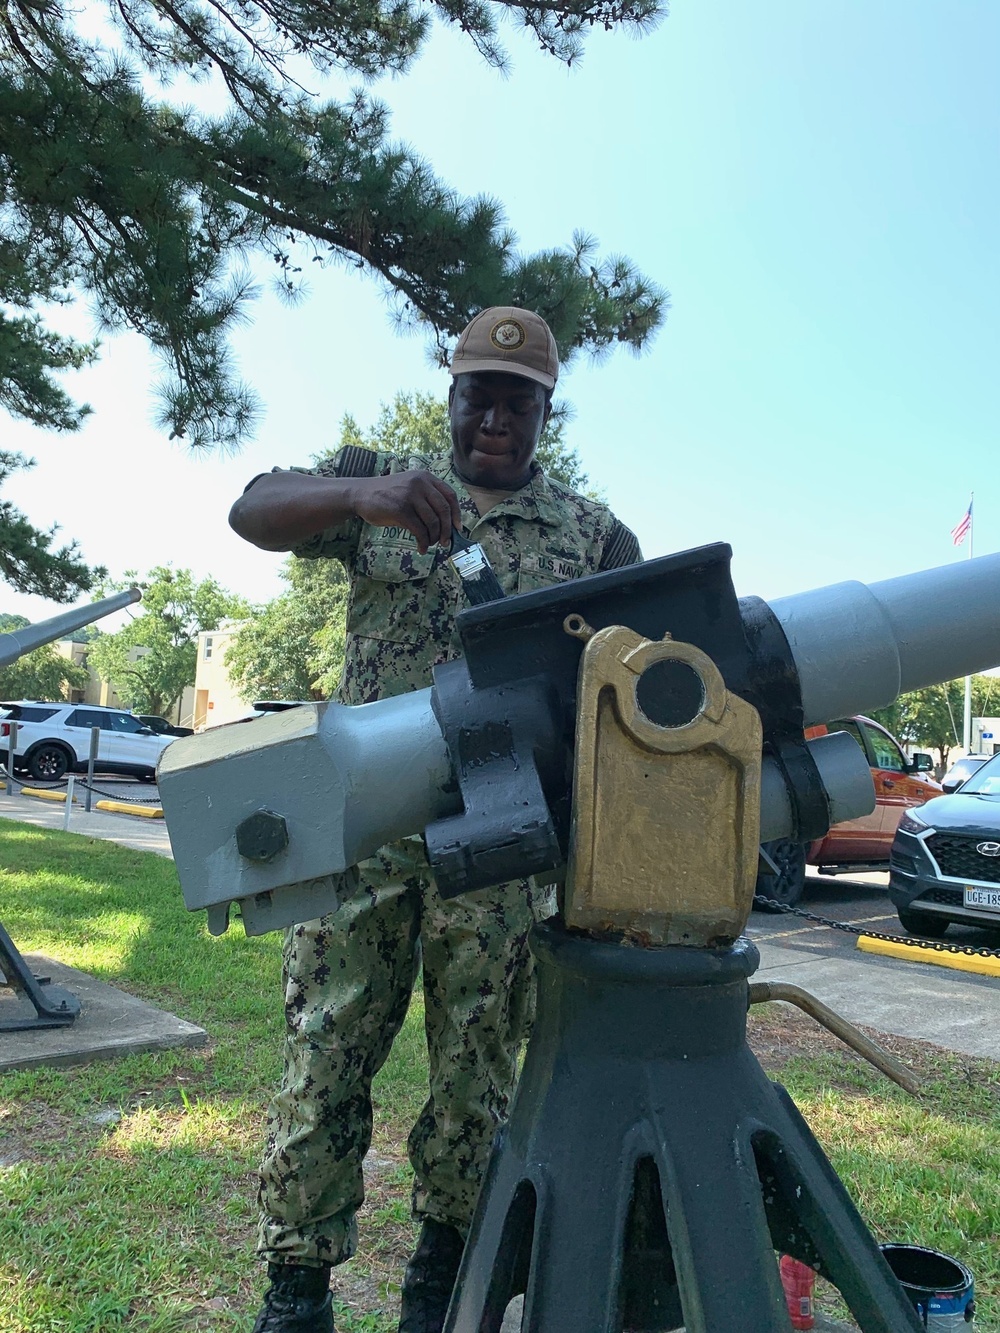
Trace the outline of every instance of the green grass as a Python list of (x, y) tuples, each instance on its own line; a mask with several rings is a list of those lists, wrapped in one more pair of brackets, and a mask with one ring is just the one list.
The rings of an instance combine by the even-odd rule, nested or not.
[(780, 1068), (780, 1077), (802, 1111), (878, 1240), (926, 1245), (961, 1259), (974, 1272), (977, 1294), (976, 1328), (983, 1333), (1000, 1331), (1000, 1067), (990, 1062), (965, 1059), (912, 1043), (911, 1053), (924, 1084), (918, 1101), (887, 1081), (869, 1066), (838, 1051), (791, 1059)]
[[(75, 835), (37, 831), (3, 821), (0, 831), (0, 917), (23, 953), (41, 953), (90, 973), (206, 1028), (212, 1044), (69, 1068), (22, 1071), (0, 1076), (0, 1328), (8, 1333), (104, 1333), (124, 1328), (152, 1333), (251, 1327), (264, 1281), (253, 1248), (256, 1178), (266, 1101), (281, 1076), (280, 936), (249, 939), (237, 925), (221, 939), (209, 936), (202, 917), (184, 910), (173, 864), (163, 858)], [(414, 1118), (425, 1095), (420, 1007), (417, 1000), (376, 1088), (378, 1124), (373, 1149), (383, 1168), (373, 1177), (367, 1207), (380, 1241), (346, 1269), (342, 1288), (382, 1311), (344, 1304), (337, 1325), (348, 1333), (382, 1333), (395, 1327), (385, 1280), (368, 1266), (382, 1251), (392, 1253), (392, 1278), (413, 1234), (404, 1202), (410, 1187), (398, 1129)]]
[[(266, 1100), (279, 1080), (281, 1028), (279, 937), (246, 938), (238, 926), (217, 940), (208, 935), (201, 916), (185, 912), (171, 861), (72, 834), (44, 832), (3, 821), (0, 825), (0, 917), (22, 950), (55, 957), (205, 1027), (212, 1044), (65, 1069), (39, 1069), (0, 1076), (0, 1328), (6, 1333), (191, 1333), (196, 1330), (250, 1330), (264, 1277), (253, 1253), (256, 1178)], [(929, 1087), (917, 1103), (839, 1049), (805, 1055), (797, 1038), (793, 1057), (765, 1055), (797, 1100), (879, 1238), (920, 1242), (959, 1256), (976, 1273), (982, 1333), (1000, 1333), (1000, 1070), (995, 1066), (914, 1048)], [(416, 1000), (376, 1089), (376, 1123), (360, 1254), (337, 1273), (338, 1329), (346, 1333), (393, 1333), (399, 1276), (412, 1239), (405, 1137), (426, 1092), (420, 1000)], [(754, 1017), (755, 1042), (791, 1030), (777, 1005)]]

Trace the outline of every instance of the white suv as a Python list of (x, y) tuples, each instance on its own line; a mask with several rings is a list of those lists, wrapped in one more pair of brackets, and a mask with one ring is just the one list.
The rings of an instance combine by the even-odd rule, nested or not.
[(100, 728), (96, 766), (100, 771), (132, 775), (147, 781), (155, 781), (155, 766), (161, 752), (175, 737), (156, 735), (135, 716), (125, 710), (96, 706), (24, 700), (0, 704), (0, 762), (6, 764), (10, 745), (11, 722), (17, 723), (14, 763), (16, 771), (27, 771), (34, 780), (57, 781), (69, 771), (86, 771), (90, 752), (92, 728)]

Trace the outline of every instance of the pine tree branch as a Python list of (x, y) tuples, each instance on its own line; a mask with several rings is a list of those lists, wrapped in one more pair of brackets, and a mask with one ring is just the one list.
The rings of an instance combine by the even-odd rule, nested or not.
[[(123, 58), (80, 40), (58, 11), (9, 0), (0, 21), (0, 296), (31, 312), (35, 300), (68, 300), (74, 287), (89, 293), (106, 328), (133, 327), (150, 341), (168, 366), (163, 420), (173, 436), (189, 435), (194, 443), (236, 444), (255, 419), (254, 395), (233, 377), (227, 339), (253, 291), (242, 269), (248, 255), (271, 252), (284, 293), (302, 290), (294, 246), (313, 247), (313, 260), (349, 262), (389, 288), (398, 324), (423, 324), (443, 358), (450, 340), (478, 308), (508, 302), (532, 305), (549, 320), (565, 360), (580, 347), (596, 357), (618, 342), (641, 348), (662, 319), (666, 298), (620, 258), (599, 259), (585, 236), (564, 249), (521, 257), (497, 201), (459, 198), (412, 152), (389, 142), (387, 109), (359, 93), (348, 105), (316, 105), (285, 72), (290, 54), (304, 54), (320, 69), (336, 61), (366, 72), (404, 67), (423, 43), (430, 9), (467, 33), (491, 62), (505, 59), (494, 35), (497, 14), (519, 14), (560, 59), (577, 50), (583, 25), (645, 22), (656, 10), (655, 0), (546, 0), (533, 7), (492, 0), (234, 0), (114, 0), (113, 19), (147, 72), (165, 80), (178, 71), (217, 69), (234, 108), (218, 120), (151, 101)], [(23, 393), (12, 377), (6, 399), (0, 366), (0, 401), (22, 411)], [(33, 344), (56, 370), (58, 347), (38, 333)], [(38, 61), (35, 45), (52, 59)]]
[(15, 51), (34, 73), (40, 77), (44, 77), (45, 71), (44, 67), (37, 62), (32, 54), (22, 41), (19, 33), (11, 20), (8, 9), (4, 8), (0, 13), (2, 15), (3, 27)]

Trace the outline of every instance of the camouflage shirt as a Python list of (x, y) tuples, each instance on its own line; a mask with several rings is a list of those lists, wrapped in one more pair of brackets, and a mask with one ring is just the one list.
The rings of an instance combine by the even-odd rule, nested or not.
[[(467, 604), (460, 580), (441, 547), (420, 554), (414, 536), (402, 526), (374, 526), (356, 517), (316, 535), (293, 550), (296, 556), (307, 558), (334, 557), (343, 563), (350, 582), (344, 674), (337, 697), (353, 706), (431, 685), (432, 667), (462, 655), (455, 620)], [(452, 487), (458, 497), (466, 533), (481, 544), (507, 596), (642, 560), (636, 537), (603, 505), (546, 476), (537, 463), (527, 484), (481, 516), (448, 456), (400, 456), (348, 446), (316, 467), (293, 470), (325, 476), (384, 475), (406, 470), (426, 470)]]

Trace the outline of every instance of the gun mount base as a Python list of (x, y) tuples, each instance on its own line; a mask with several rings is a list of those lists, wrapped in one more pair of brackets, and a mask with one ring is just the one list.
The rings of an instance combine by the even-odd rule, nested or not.
[(5, 986), (25, 997), (35, 1012), (35, 1017), (0, 1017), (0, 1032), (66, 1026), (75, 1021), (80, 1011), (80, 1000), (62, 987), (48, 985), (48, 979), (35, 977), (6, 930), (0, 924), (0, 986)]
[(686, 1328), (687, 1333), (787, 1333), (789, 1322), (775, 1251), (786, 1252), (812, 1265), (839, 1288), (863, 1333), (899, 1333), (920, 1328), (915, 1311), (806, 1124), (783, 1089), (768, 1079), (745, 1042), (748, 981), (759, 960), (755, 947), (744, 938), (728, 949), (636, 948), (568, 933), (558, 919), (535, 929), (531, 940), (538, 970), (538, 1016), (508, 1124), (498, 1138), (461, 1267), (444, 1333), (497, 1333), (510, 1298), (526, 1293), (523, 1328), (534, 1333), (591, 1333)]

